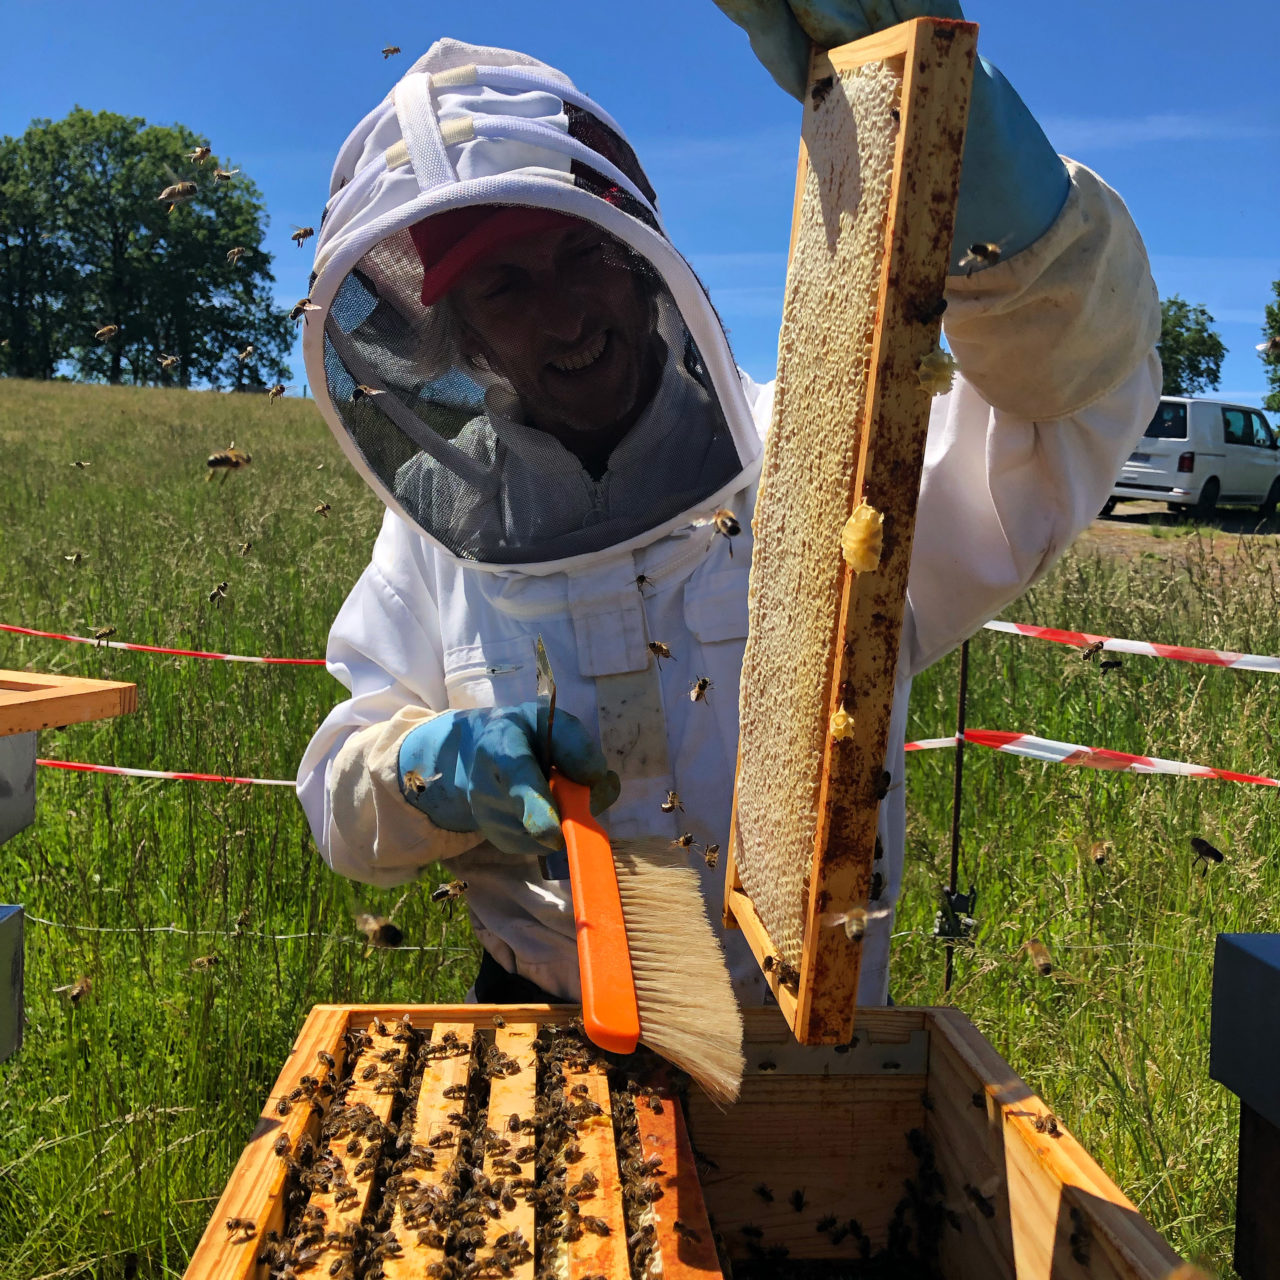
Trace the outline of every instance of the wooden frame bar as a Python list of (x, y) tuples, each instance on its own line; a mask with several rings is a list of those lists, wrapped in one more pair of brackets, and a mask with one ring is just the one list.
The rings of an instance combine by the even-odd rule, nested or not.
[[(920, 362), (937, 345), (977, 32), (971, 23), (919, 19), (812, 58), (805, 121), (830, 90), (832, 78), (872, 63), (890, 62), (901, 69), (902, 86), (889, 208), (865, 401), (857, 406), (858, 463), (847, 494), (847, 514), (864, 502), (883, 515), (883, 548), (876, 570), (857, 572), (842, 563), (842, 597), (831, 642), (830, 685), (823, 713), (824, 755), (819, 786), (817, 828), (806, 890), (803, 944), (797, 981), (789, 992), (776, 963), (778, 951), (754, 907), (749, 910), (738, 867), (737, 802), (726, 864), (726, 916), (740, 924), (799, 1040), (810, 1044), (847, 1041), (853, 1024), (862, 947), (840, 928), (819, 926), (820, 915), (866, 905), (870, 896), (878, 807), (888, 784), (882, 778), (918, 493), (931, 400), (919, 377)], [(802, 432), (787, 430), (788, 414), (801, 423), (821, 409), (816, 429), (849, 431), (848, 421), (826, 423), (847, 373), (838, 360), (829, 362), (791, 404), (779, 399), (772, 434), (804, 449)], [(816, 170), (825, 226), (835, 226), (860, 190), (856, 156), (826, 155)], [(793, 256), (804, 210), (811, 149), (802, 142), (792, 237)], [(848, 713), (850, 730), (842, 739), (826, 731), (833, 714)], [(869, 358), (860, 348), (841, 353), (847, 365)], [(770, 500), (767, 486), (763, 488), (756, 513)], [(841, 547), (833, 541), (831, 556), (838, 560)]]
[(137, 710), (137, 686), (131, 683), (0, 670), (0, 736), (29, 732), (124, 714)]

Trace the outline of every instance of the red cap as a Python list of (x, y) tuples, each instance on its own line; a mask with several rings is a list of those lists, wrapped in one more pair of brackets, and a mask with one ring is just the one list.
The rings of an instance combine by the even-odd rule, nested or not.
[(411, 238), (424, 267), (421, 301), (428, 306), (438, 302), (457, 282), (463, 274), (505, 244), (544, 231), (578, 224), (578, 220), (558, 211), (522, 206), (466, 206), (429, 217), (408, 228)]

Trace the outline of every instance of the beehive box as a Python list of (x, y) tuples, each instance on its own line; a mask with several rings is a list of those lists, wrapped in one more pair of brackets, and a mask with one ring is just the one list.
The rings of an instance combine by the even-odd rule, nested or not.
[(312, 1009), (191, 1262), (186, 1280), (280, 1276), (401, 1277), (537, 1276), (636, 1278), (882, 1276), (1042, 1280), (1155, 1280), (1174, 1274), (1179, 1260), (1100, 1169), (961, 1014), (942, 1009), (860, 1011), (853, 1040), (836, 1047), (799, 1047), (776, 1011), (748, 1015), (747, 1075), (739, 1103), (722, 1111), (647, 1055), (607, 1061), (584, 1043), (572, 1021), (576, 1010), (552, 1006), (321, 1006)]

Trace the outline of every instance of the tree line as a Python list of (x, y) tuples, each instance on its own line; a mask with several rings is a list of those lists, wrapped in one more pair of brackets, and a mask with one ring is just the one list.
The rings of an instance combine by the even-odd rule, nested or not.
[[(261, 191), (240, 169), (225, 169), (200, 137), (183, 125), (152, 126), (141, 118), (75, 108), (63, 121), (35, 120), (20, 137), (0, 136), (0, 374), (41, 380), (62, 376), (115, 383), (261, 389), (287, 377), (293, 326), (272, 295), (271, 256), (261, 248), (268, 219)], [(176, 203), (158, 197), (177, 184), (193, 184)]]

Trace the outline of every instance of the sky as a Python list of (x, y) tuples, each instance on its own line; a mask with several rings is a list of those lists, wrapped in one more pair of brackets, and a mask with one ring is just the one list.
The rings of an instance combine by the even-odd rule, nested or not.
[[(347, 134), (423, 50), (441, 36), (518, 49), (561, 68), (623, 125), (656, 188), (670, 235), (706, 283), (727, 327), (738, 362), (759, 380), (772, 377), (781, 314), (801, 107), (773, 84), (740, 33), (709, 0), (557, 0), (486, 0), (457, 7), (425, 0), (188, 3), (183, 0), (3, 0), (0, 28), (0, 133), (20, 134), (34, 117), (61, 118), (76, 105), (188, 126), (208, 139), (218, 157), (252, 176), (266, 196), (279, 299), (288, 306), (306, 291), (313, 244), (299, 251), (288, 239), (294, 225), (318, 225), (334, 157)], [(1218, 395), (1257, 406), (1268, 389), (1255, 349), (1273, 281), (1280, 278), (1280, 10), (1269, 0), (1233, 0), (1215, 7), (1183, 0), (966, 0), (966, 17), (980, 24), (979, 48), (1017, 88), (1058, 150), (1091, 167), (1124, 196), (1146, 243), (1161, 296), (1179, 295), (1208, 309), (1228, 349)], [(379, 50), (389, 43), (405, 52), (385, 61)], [(299, 353), (293, 379), (303, 381)]]

